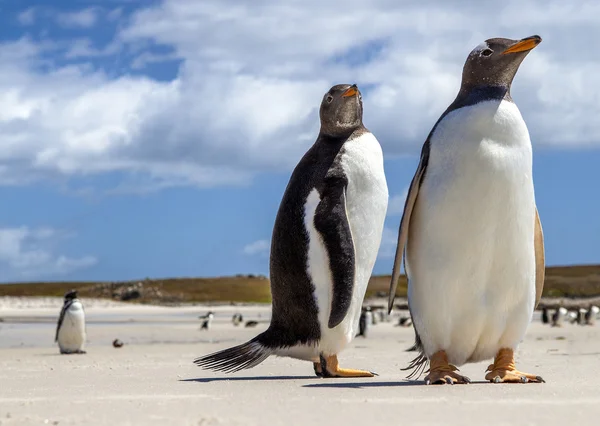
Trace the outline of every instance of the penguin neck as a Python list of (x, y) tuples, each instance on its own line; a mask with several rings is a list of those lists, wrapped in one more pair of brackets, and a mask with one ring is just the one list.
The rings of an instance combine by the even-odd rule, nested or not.
[(494, 100), (501, 101), (503, 100), (512, 102), (512, 98), (510, 94), (510, 85), (498, 84), (500, 85), (488, 85), (484, 84), (476, 85), (468, 84), (470, 85), (463, 85), (451, 107), (455, 109), (473, 105), (481, 102)]
[(351, 128), (347, 130), (341, 130), (338, 132), (330, 132), (327, 128), (321, 127), (319, 135), (319, 139), (325, 140), (335, 144), (336, 143), (342, 143), (347, 140), (352, 139), (368, 131), (362, 123), (359, 126)]

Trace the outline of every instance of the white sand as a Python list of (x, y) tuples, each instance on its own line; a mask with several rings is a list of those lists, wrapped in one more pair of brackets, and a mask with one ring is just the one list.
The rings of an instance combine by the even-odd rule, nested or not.
[[(401, 370), (415, 354), (403, 351), (412, 344), (413, 329), (396, 327), (389, 323), (375, 325), (367, 339), (358, 338), (340, 357), (343, 367), (373, 369), (381, 375), (371, 379), (317, 379), (309, 363), (280, 358), (270, 358), (256, 368), (229, 375), (204, 371), (191, 363), (195, 357), (245, 341), (265, 328), (267, 324), (251, 329), (233, 326), (230, 321), (233, 311), (242, 311), (246, 319), (268, 321), (270, 311), (265, 307), (195, 307), (173, 308), (117, 304), (112, 306), (85, 301), (88, 320), (88, 355), (60, 355), (53, 343), (55, 322), (61, 304), (15, 309), (2, 304), (0, 330), (0, 425), (80, 424), (132, 425), (287, 425), (422, 424), (549, 425), (560, 424), (597, 425), (600, 414), (600, 327), (569, 325), (554, 329), (534, 321), (518, 353), (517, 364), (522, 370), (542, 375), (548, 383), (507, 385), (482, 382), (487, 362), (464, 366), (461, 370), (477, 383), (452, 386), (424, 386), (422, 382), (407, 382)], [(209, 309), (217, 312), (214, 328), (208, 332), (199, 330), (198, 316)], [(124, 348), (116, 349), (110, 345), (115, 337), (126, 342)]]

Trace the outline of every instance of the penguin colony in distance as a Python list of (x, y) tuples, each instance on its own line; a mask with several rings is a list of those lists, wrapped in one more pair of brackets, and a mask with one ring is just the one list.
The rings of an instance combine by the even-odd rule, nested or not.
[(85, 316), (83, 305), (77, 297), (77, 290), (70, 290), (65, 294), (63, 306), (60, 313), (56, 329), (55, 340), (58, 344), (61, 354), (83, 354), (87, 353), (83, 349), (86, 337)]
[(486, 40), (471, 51), (464, 65), (460, 90), (456, 98), (435, 124), (423, 146), (419, 165), (410, 187), (402, 216), (390, 290), (389, 309), (392, 308), (403, 256), (409, 282), (408, 301), (420, 354), (407, 369), (414, 369), (410, 376), (419, 375), (429, 362), (429, 372), (424, 379), (427, 384), (470, 383), (470, 379), (458, 373), (457, 366), (493, 358), (485, 379), (494, 382), (544, 382), (540, 375), (518, 372), (514, 359), (514, 350), (524, 336), (542, 292), (544, 277), (544, 250), (542, 230), (536, 206), (532, 176), (532, 147), (527, 127), (510, 93), (511, 83), (523, 60), (542, 40), (535, 35), (521, 40), (495, 38)]
[[(581, 308), (574, 310), (568, 310), (561, 306), (555, 310), (552, 316), (551, 327), (561, 327), (566, 322), (570, 324), (589, 325), (595, 325), (597, 319), (600, 312), (600, 308), (592, 304), (589, 309)], [(544, 311), (548, 311), (547, 315), (549, 315), (549, 309), (544, 307)]]
[(373, 377), (373, 372), (340, 368), (337, 356), (355, 337), (365, 293), (379, 249), (388, 202), (388, 190), (384, 170), (382, 150), (376, 138), (363, 124), (362, 95), (356, 85), (341, 84), (333, 86), (324, 96), (320, 106), (320, 131), (316, 141), (303, 157), (293, 172), (282, 199), (273, 229), (270, 260), (270, 276), (272, 299), (272, 317), (268, 329), (246, 343), (195, 359), (195, 363), (204, 368), (229, 372), (254, 367), (271, 355), (291, 357), (312, 362), (316, 375), (322, 377)]

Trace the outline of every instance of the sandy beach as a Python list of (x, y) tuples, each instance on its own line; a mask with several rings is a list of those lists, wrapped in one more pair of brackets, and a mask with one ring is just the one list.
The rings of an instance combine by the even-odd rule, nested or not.
[[(372, 326), (368, 338), (358, 338), (339, 356), (342, 366), (374, 370), (380, 375), (371, 379), (320, 379), (314, 376), (310, 363), (282, 358), (270, 358), (256, 368), (228, 375), (201, 370), (192, 363), (195, 357), (245, 341), (268, 326), (269, 306), (170, 307), (144, 306), (85, 299), (88, 339), (86, 355), (60, 355), (53, 341), (56, 320), (62, 301), (58, 299), (0, 298), (0, 425), (88, 425), (212, 425), (399, 424), (422, 425), (444, 424), (543, 425), (565, 424), (596, 425), (600, 416), (600, 326), (563, 325), (560, 329), (542, 325), (537, 315), (517, 353), (518, 368), (545, 377), (546, 384), (491, 384), (483, 380), (488, 362), (466, 365), (461, 370), (475, 383), (461, 386), (425, 386), (422, 381), (407, 381), (402, 370), (415, 354), (403, 351), (413, 343), (413, 328), (396, 327), (395, 321)], [(256, 328), (233, 327), (231, 317), (234, 312), (241, 312), (246, 320), (261, 321)], [(217, 313), (211, 330), (201, 332), (198, 317), (210, 309)], [(126, 345), (114, 349), (111, 343), (117, 337)]]

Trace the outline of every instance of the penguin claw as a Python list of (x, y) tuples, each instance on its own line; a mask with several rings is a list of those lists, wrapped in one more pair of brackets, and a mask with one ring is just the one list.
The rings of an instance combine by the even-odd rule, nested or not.
[(495, 358), (494, 363), (487, 367), (488, 374), (486, 374), (485, 379), (495, 383), (545, 383), (542, 377), (535, 375), (521, 372), (516, 369), (514, 361), (514, 353), (512, 349), (508, 348), (504, 348), (499, 350)]
[(449, 364), (445, 351), (438, 351), (430, 357), (430, 368), (429, 372), (425, 378), (425, 382), (427, 385), (432, 384), (448, 384), (452, 385), (457, 384), (467, 384), (471, 382), (469, 378), (458, 373), (458, 369), (455, 365)]
[[(379, 374), (370, 371), (351, 369), (346, 369), (340, 368), (338, 362), (337, 355), (333, 355), (328, 357), (321, 355), (320, 358), (320, 368), (322, 373), (322, 377), (327, 378), (357, 377), (373, 377)], [(315, 373), (317, 373), (317, 368), (315, 365)]]

